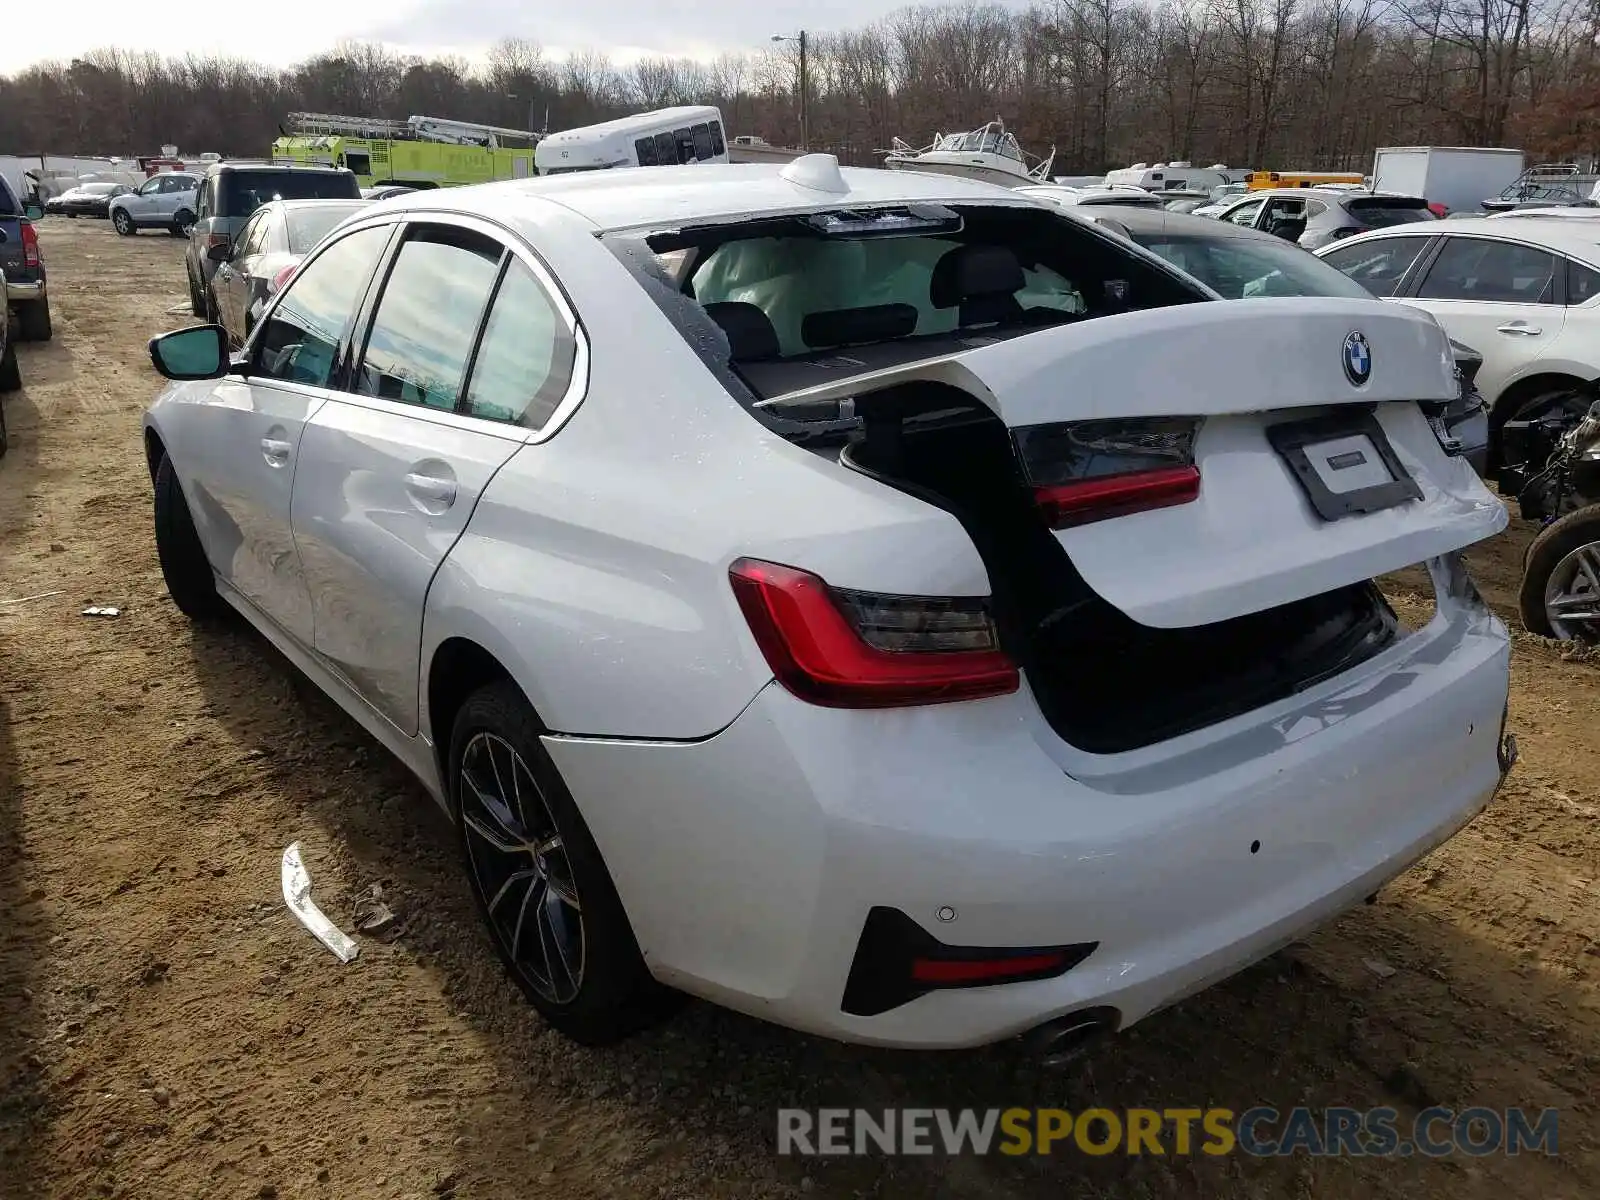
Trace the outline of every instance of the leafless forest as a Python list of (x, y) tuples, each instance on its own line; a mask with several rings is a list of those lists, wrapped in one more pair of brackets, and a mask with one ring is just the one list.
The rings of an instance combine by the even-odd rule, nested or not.
[[(864, 29), (810, 33), (810, 142), (862, 163), (897, 134), (913, 141), (1003, 116), (1030, 150), (1058, 146), (1057, 171), (1097, 171), (1138, 160), (1181, 158), (1239, 166), (1358, 167), (1382, 144), (1508, 144), (1542, 157), (1591, 157), (1600, 150), (1600, 0), (1049, 0), (1023, 12), (987, 4), (909, 8)], [(349, 42), (293, 68), (278, 71), (244, 59), (165, 58), (104, 49), (69, 62), (45, 62), (0, 82), (0, 152), (153, 153), (164, 143), (237, 155), (263, 153), (288, 111), (304, 109), (396, 117), (417, 113), (557, 129), (671, 103), (707, 101), (721, 104), (731, 130), (791, 145), (798, 140), (798, 63), (793, 44), (705, 63), (656, 57), (619, 68), (598, 52), (552, 61), (531, 41), (512, 39), (497, 44), (482, 62), (400, 57), (379, 45)]]

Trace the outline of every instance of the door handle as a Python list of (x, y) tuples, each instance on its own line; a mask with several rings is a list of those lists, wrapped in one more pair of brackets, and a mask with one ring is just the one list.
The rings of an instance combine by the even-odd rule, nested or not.
[(406, 487), (416, 496), (439, 505), (450, 506), (456, 497), (457, 487), (453, 480), (411, 472), (405, 476)]
[(1542, 329), (1519, 320), (1497, 327), (1497, 331), (1504, 334), (1526, 336), (1536, 336), (1542, 333)]
[(265, 458), (269, 465), (276, 467), (280, 467), (286, 464), (292, 451), (292, 445), (289, 441), (264, 436), (261, 440), (261, 447)]

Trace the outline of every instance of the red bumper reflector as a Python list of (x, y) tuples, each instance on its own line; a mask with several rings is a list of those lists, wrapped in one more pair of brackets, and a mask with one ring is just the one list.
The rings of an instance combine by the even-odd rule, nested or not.
[(1058, 952), (982, 960), (913, 959), (911, 972), (912, 980), (923, 983), (950, 984), (997, 983), (1021, 976), (1031, 976), (1060, 969), (1066, 961), (1066, 955)]
[(1034, 488), (1035, 502), (1053, 528), (1063, 528), (1128, 514), (1188, 503), (1198, 498), (1200, 487), (1200, 472), (1196, 466), (1185, 465)]

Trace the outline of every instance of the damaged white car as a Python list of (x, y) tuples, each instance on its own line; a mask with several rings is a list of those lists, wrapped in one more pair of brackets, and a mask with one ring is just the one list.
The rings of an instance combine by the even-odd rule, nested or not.
[[(938, 175), (847, 170), (817, 155), (787, 165), (612, 171), (410, 195), (349, 219), (305, 260), (232, 362), (216, 326), (155, 338), (151, 358), (172, 380), (145, 419), (160, 560), (174, 601), (193, 617), (236, 608), (418, 775), (457, 820), (466, 869), (509, 972), (556, 1028), (590, 1043), (625, 1035), (685, 991), (770, 1020), (851, 1041), (913, 1047), (969, 1046), (1027, 1033), (1052, 1057), (1239, 970), (1376, 890), (1482, 810), (1509, 767), (1507, 634), (1468, 581), (1457, 552), (1503, 528), (1507, 515), (1463, 460), (1445, 454), (1417, 404), (1456, 396), (1449, 341), (1428, 314), (1379, 301), (1309, 297), (1212, 304), (1205, 288), (1134, 245), (1009, 191)], [(1372, 580), (1419, 561), (1430, 565), (1438, 614), (1422, 628), (1403, 628)]]

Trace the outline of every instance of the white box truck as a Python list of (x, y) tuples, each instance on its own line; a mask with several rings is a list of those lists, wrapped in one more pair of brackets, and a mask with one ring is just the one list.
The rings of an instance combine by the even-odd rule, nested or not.
[(1441, 204), (1452, 212), (1481, 212), (1482, 201), (1496, 196), (1524, 171), (1524, 153), (1519, 150), (1495, 148), (1416, 146), (1380, 148), (1376, 150), (1372, 178), (1372, 189), (1422, 197), (1432, 204)]

